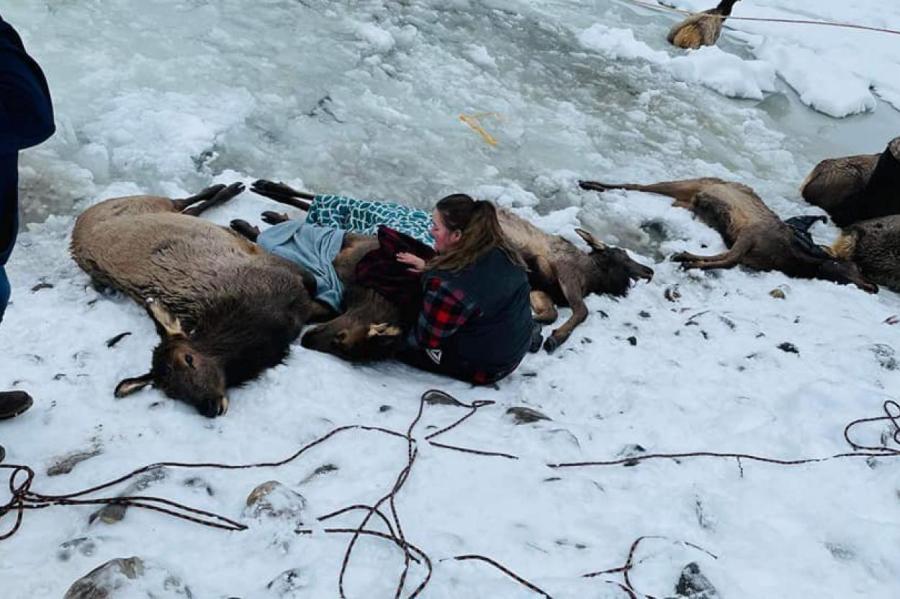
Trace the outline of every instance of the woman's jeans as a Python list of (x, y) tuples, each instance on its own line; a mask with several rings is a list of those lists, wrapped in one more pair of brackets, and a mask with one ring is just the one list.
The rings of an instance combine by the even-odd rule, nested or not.
[(4, 267), (0, 265), (0, 322), (2, 322), (4, 313), (10, 297), (10, 284)]

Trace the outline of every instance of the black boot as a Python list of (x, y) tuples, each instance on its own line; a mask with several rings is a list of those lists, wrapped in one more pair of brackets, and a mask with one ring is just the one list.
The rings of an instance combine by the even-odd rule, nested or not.
[(12, 418), (21, 414), (29, 409), (32, 405), (33, 401), (30, 395), (23, 391), (15, 390), (17, 391), (0, 392), (0, 420)]

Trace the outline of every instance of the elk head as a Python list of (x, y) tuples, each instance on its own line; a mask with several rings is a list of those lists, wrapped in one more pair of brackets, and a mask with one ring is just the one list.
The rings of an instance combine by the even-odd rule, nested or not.
[(203, 416), (214, 417), (225, 414), (228, 408), (228, 400), (225, 393), (226, 381), (224, 368), (218, 359), (200, 352), (189, 334), (185, 332), (180, 321), (158, 302), (150, 298), (146, 305), (148, 312), (153, 320), (161, 340), (153, 352), (151, 371), (141, 376), (122, 380), (116, 387), (115, 397), (124, 397), (150, 385), (162, 390), (169, 397), (192, 404)]
[(301, 342), (303, 347), (331, 354), (352, 362), (368, 362), (391, 357), (403, 342), (403, 331), (399, 326), (386, 323), (363, 322), (347, 313), (311, 330), (302, 337)]
[(626, 295), (632, 281), (642, 279), (650, 281), (654, 274), (653, 270), (631, 259), (625, 251), (619, 248), (608, 246), (598, 240), (590, 233), (584, 229), (576, 228), (576, 232), (591, 248), (590, 257), (593, 263), (593, 268), (588, 277), (588, 292), (599, 293), (608, 293), (613, 295), (622, 296)]

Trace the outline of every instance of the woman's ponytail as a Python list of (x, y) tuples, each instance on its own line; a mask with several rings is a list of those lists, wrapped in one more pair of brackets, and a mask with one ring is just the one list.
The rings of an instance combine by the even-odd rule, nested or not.
[(428, 263), (427, 268), (445, 270), (460, 270), (472, 264), (496, 247), (502, 250), (512, 263), (525, 268), (524, 261), (504, 235), (498, 219), (497, 210), (493, 203), (485, 200), (475, 200), (464, 194), (454, 194), (441, 199), (436, 206), (446, 227), (452, 231), (457, 230), (461, 232), (460, 241), (448, 252), (437, 256)]

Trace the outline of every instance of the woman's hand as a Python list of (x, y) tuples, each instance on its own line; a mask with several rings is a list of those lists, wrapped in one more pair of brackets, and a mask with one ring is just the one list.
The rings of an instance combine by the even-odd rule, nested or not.
[(406, 252), (399, 252), (396, 256), (397, 261), (408, 266), (409, 266), (409, 271), (419, 273), (425, 272), (425, 260), (413, 254)]

